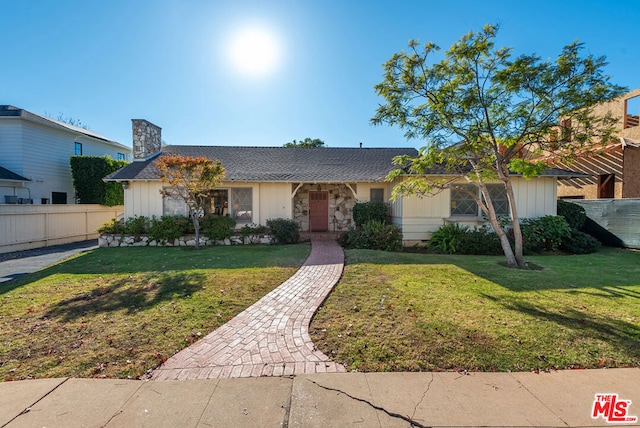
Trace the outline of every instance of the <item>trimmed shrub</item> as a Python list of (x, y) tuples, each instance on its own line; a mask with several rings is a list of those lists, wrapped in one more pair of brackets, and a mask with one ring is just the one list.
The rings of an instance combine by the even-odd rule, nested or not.
[(452, 223), (450, 224), (446, 224), (442, 226), (432, 234), (427, 247), (428, 248), (439, 253), (450, 254), (457, 253), (461, 243), (470, 229), (466, 226), (462, 226), (456, 223)]
[(275, 219), (270, 219), (265, 222), (271, 233), (272, 239), (272, 243), (277, 244), (294, 244), (298, 242), (300, 238), (298, 225), (294, 220), (288, 219), (279, 218)]
[(338, 241), (339, 245), (344, 248), (349, 249), (362, 248), (363, 244), (362, 245), (363, 240), (361, 230), (354, 227), (350, 227), (346, 232), (344, 232), (339, 236)]
[(189, 232), (192, 227), (192, 223), (189, 218), (182, 216), (163, 216), (159, 218), (153, 216), (148, 227), (148, 232), (150, 240), (155, 240), (163, 244), (167, 242), (171, 242)]
[(461, 254), (478, 255), (500, 255), (504, 253), (498, 236), (493, 229), (485, 225), (482, 226), (467, 230), (459, 239), (457, 245), (457, 253)]
[(147, 233), (148, 222), (148, 218), (144, 216), (135, 216), (127, 219), (124, 224), (124, 233), (128, 235), (132, 235), (137, 237), (141, 235)]
[(339, 244), (345, 248), (360, 249), (367, 249), (389, 251), (400, 251), (402, 248), (402, 230), (395, 226), (386, 224), (380, 221), (371, 220), (367, 222), (360, 228), (353, 228), (342, 234), (339, 239)]
[(124, 204), (124, 193), (121, 184), (116, 182), (105, 183), (101, 180), (107, 175), (118, 170), (129, 163), (125, 161), (118, 161), (113, 159), (108, 156), (71, 156), (70, 163), (74, 190), (80, 204), (98, 204), (110, 206), (120, 205)]
[(225, 216), (208, 216), (199, 220), (200, 228), (205, 236), (210, 239), (217, 240), (223, 240), (228, 239), (232, 236), (236, 221), (229, 217)]
[(115, 235), (120, 233), (121, 235), (125, 233), (125, 228), (124, 223), (120, 220), (113, 218), (110, 222), (106, 222), (97, 229), (97, 232), (101, 234), (111, 234)]
[(388, 205), (380, 202), (359, 202), (354, 205), (353, 210), (353, 219), (356, 227), (361, 227), (365, 224), (371, 221), (375, 221), (387, 224)]
[(569, 202), (562, 200), (557, 200), (557, 211), (558, 215), (564, 217), (567, 222), (571, 228), (577, 230), (581, 230), (583, 227), (587, 218), (586, 211), (582, 206)]
[(587, 254), (597, 252), (601, 245), (597, 239), (586, 233), (573, 229), (568, 238), (563, 240), (561, 247), (562, 250), (575, 254)]
[(563, 241), (569, 238), (572, 230), (563, 216), (549, 216), (551, 215), (533, 219), (524, 219), (521, 223), (522, 234), (525, 242), (533, 249), (537, 248), (540, 251), (554, 251), (558, 250)]

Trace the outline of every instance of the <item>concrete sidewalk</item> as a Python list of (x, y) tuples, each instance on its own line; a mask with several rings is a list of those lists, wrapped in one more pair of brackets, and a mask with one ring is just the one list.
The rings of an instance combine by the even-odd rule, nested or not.
[[(531, 373), (479, 373), (463, 374), (452, 372), (424, 373), (376, 373), (312, 374), (295, 376), (150, 382), (140, 381), (86, 379), (49, 379), (0, 383), (0, 426), (5, 427), (265, 427), (420, 427), (429, 426), (452, 427), (469, 426), (510, 427), (519, 426), (580, 427), (610, 425), (601, 417), (594, 420), (591, 416), (595, 393), (617, 393), (620, 400), (631, 400), (628, 416), (640, 416), (640, 369), (617, 369), (563, 371), (537, 374)], [(637, 422), (616, 424), (620, 426), (640, 426)]]

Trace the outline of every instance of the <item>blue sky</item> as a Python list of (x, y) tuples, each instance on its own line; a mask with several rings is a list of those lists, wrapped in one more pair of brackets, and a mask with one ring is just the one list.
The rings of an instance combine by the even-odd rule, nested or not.
[[(2, 62), (0, 69), (0, 104), (11, 104), (35, 113), (75, 118), (104, 136), (131, 146), (131, 118), (144, 118), (160, 126), (167, 144), (266, 146), (280, 146), (293, 139), (320, 138), (329, 146), (402, 147), (423, 147), (424, 141), (405, 139), (401, 130), (384, 126), (373, 127), (369, 122), (380, 100), (372, 88), (382, 80), (382, 65), (392, 54), (406, 48), (408, 40), (432, 41), (445, 49), (470, 30), (479, 30), (485, 23), (500, 23), (497, 45), (514, 47), (515, 53), (534, 53), (554, 59), (565, 45), (577, 39), (586, 44), (586, 53), (606, 56), (609, 63), (606, 69), (613, 82), (633, 89), (640, 86), (640, 53), (637, 29), (640, 1), (516, 1), (328, 1), (100, 0), (25, 0), (5, 2), (0, 6), (0, 27), (3, 31)], [(275, 69), (262, 76), (246, 76), (231, 64), (227, 50), (239, 28), (257, 27), (268, 28), (280, 44), (280, 59)]]

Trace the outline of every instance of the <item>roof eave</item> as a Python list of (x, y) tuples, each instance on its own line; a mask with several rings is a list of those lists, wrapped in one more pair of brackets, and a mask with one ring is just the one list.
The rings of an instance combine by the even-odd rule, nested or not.
[(87, 138), (105, 143), (130, 151), (132, 150), (131, 148), (113, 140), (108, 139), (108, 138), (96, 133), (90, 133), (83, 129), (69, 124), (65, 124), (54, 119), (48, 118), (28, 111), (20, 108), (20, 115), (10, 116), (2, 116), (3, 118), (10, 119), (15, 119), (20, 118), (31, 122), (74, 133), (83, 136)]

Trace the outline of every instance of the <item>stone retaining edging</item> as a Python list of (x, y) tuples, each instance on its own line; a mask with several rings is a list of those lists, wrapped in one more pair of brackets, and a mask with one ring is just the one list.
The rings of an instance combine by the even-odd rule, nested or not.
[[(151, 240), (148, 236), (144, 235), (137, 236), (127, 235), (101, 234), (98, 238), (98, 246), (103, 248), (110, 247), (136, 247), (141, 246), (190, 247), (195, 247), (195, 235), (186, 235), (172, 241), (163, 243), (156, 240)], [(200, 246), (243, 245), (254, 245), (259, 244), (266, 245), (271, 244), (272, 240), (271, 235), (249, 236), (243, 239), (242, 236), (235, 235), (230, 238), (223, 240), (216, 240), (210, 239), (204, 236), (200, 236)]]

